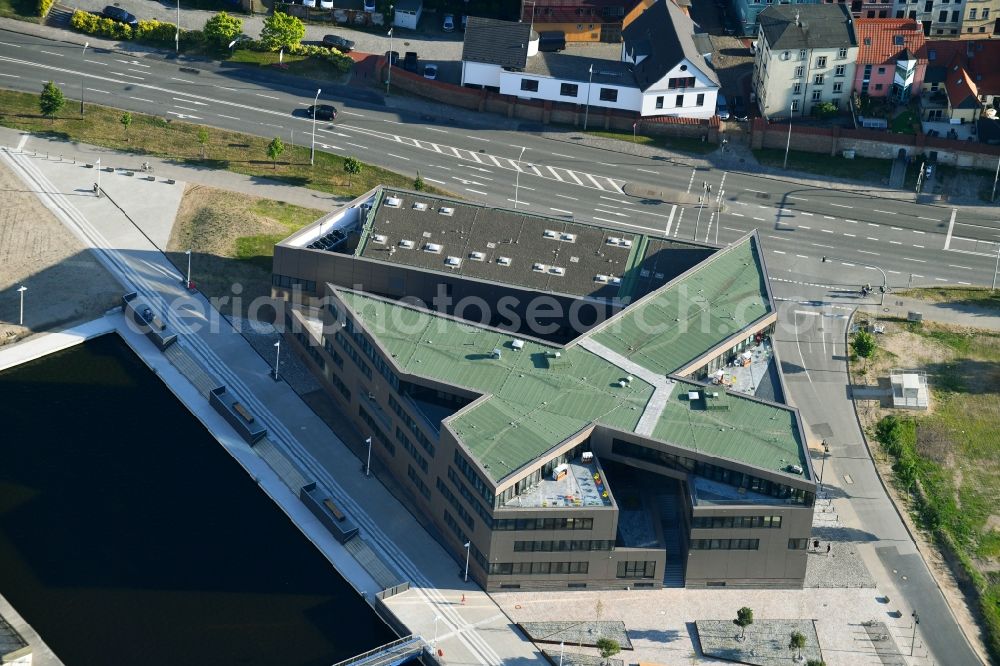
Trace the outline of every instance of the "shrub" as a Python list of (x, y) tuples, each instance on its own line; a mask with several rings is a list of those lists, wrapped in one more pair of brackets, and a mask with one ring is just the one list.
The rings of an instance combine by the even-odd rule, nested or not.
[(131, 40), (134, 36), (131, 26), (86, 12), (76, 10), (70, 20), (71, 27), (83, 33), (116, 40)]
[(305, 35), (305, 28), (303, 23), (299, 18), (279, 12), (275, 12), (266, 18), (261, 33), (261, 41), (269, 50), (276, 51), (282, 48), (290, 48), (299, 44)]
[(159, 45), (164, 45), (173, 44), (175, 40), (176, 24), (150, 19), (152, 20), (144, 20), (139, 22), (135, 37), (139, 41)]
[(97, 29), (98, 16), (81, 10), (75, 10), (70, 21), (71, 27), (81, 32), (88, 34), (94, 34)]
[(42, 18), (46, 17), (50, 10), (52, 5), (54, 4), (54, 0), (38, 0), (37, 5), (37, 15)]
[(206, 41), (221, 46), (225, 46), (238, 37), (242, 33), (243, 25), (242, 19), (230, 15), (225, 12), (219, 12), (206, 21), (203, 31)]

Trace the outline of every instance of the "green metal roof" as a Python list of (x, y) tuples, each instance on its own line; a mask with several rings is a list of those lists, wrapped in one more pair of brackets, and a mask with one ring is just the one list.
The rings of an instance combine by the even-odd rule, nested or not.
[[(757, 467), (774, 471), (784, 471), (789, 464), (802, 466), (804, 477), (808, 478), (808, 468), (795, 412), (791, 409), (741, 396), (734, 393), (726, 394), (721, 387), (707, 386), (680, 380), (664, 409), (653, 431), (653, 438), (675, 445), (713, 455), (741, 461)], [(689, 401), (689, 391), (702, 390), (707, 394), (707, 400)], [(712, 398), (712, 392), (719, 392), (719, 399)]]
[(643, 367), (660, 374), (673, 373), (768, 313), (771, 309), (767, 293), (766, 278), (755, 236), (749, 236), (742, 241), (718, 252), (679, 278), (640, 300), (590, 334), (592, 339)]

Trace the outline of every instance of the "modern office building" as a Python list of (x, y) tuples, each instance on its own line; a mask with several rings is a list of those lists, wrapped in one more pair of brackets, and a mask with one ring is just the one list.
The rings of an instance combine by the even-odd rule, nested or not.
[(665, 585), (802, 587), (816, 485), (799, 414), (785, 404), (776, 360), (769, 365), (771, 400), (739, 393), (720, 383), (732, 363), (764, 348), (777, 318), (757, 237), (752, 234), (725, 248), (606, 228), (407, 191), (377, 188), (275, 246), (273, 294), (293, 304), (285, 318), (291, 339), (344, 413), (372, 443), (373, 454), (409, 495), (411, 509), (429, 519), (460, 567), (487, 589), (657, 588)]

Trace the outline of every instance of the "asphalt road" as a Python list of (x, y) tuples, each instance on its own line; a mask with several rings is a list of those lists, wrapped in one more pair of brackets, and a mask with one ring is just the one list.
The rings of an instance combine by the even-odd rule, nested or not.
[[(962, 634), (943, 597), (880, 482), (854, 414), (846, 368), (846, 329), (852, 304), (833, 291), (821, 287), (781, 284), (775, 287), (776, 296), (790, 298), (779, 306), (779, 325), (773, 340), (790, 397), (810, 429), (815, 442), (826, 439), (831, 451), (825, 465), (818, 456), (812, 461), (817, 475), (822, 471), (825, 489), (840, 514), (839, 537), (856, 543), (861, 547), (875, 549), (869, 565), (878, 562), (884, 571), (872, 571), (877, 581), (890, 580), (902, 598), (892, 598), (886, 607), (887, 615), (876, 618), (888, 624), (905, 655), (912, 641), (910, 613), (916, 611), (920, 616), (915, 654), (922, 663), (945, 663), (956, 666), (971, 666), (981, 663)], [(802, 298), (825, 303), (818, 306), (804, 304)], [(902, 611), (902, 618), (891, 617), (888, 611)]]
[[(552, 140), (530, 132), (489, 129), (492, 117), (485, 114), (473, 121), (433, 118), (387, 109), (377, 91), (329, 85), (320, 97), (341, 109), (337, 122), (316, 125), (317, 149), (354, 155), (367, 162), (412, 175), (419, 171), (425, 180), (469, 199), (673, 237), (730, 242), (752, 229), (760, 229), (774, 275), (835, 281), (852, 289), (863, 283), (880, 284), (881, 276), (872, 266), (882, 267), (891, 286), (947, 284), (987, 284), (992, 280), (1000, 233), (1000, 222), (975, 210), (953, 209), (871, 197), (851, 191), (818, 188), (753, 174), (693, 168), (682, 159), (655, 159)], [(257, 72), (212, 62), (185, 63), (155, 55), (135, 57), (93, 48), (84, 53), (79, 45), (0, 30), (0, 85), (25, 91), (38, 92), (43, 81), (55, 80), (71, 98), (79, 99), (81, 88), (87, 101), (148, 113), (308, 144), (312, 125), (304, 112), (315, 92), (276, 83)], [(624, 194), (635, 186), (700, 195), (705, 183), (712, 188), (705, 209)], [(820, 264), (823, 255), (838, 256), (832, 264)]]

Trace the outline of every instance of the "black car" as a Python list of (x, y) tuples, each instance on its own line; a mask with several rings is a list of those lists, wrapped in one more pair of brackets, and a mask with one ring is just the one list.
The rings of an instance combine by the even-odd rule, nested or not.
[(733, 96), (731, 99), (732, 110), (735, 120), (740, 121), (744, 121), (748, 120), (748, 111), (746, 103), (742, 96)]
[(100, 14), (104, 17), (116, 21), (127, 24), (134, 28), (138, 26), (138, 19), (133, 15), (127, 11), (119, 7), (111, 6), (106, 6)]
[(308, 115), (318, 120), (327, 120), (332, 121), (336, 119), (337, 113), (337, 109), (331, 105), (323, 104), (319, 104), (321, 105), (309, 106), (307, 110)]
[(418, 70), (418, 54), (415, 52), (406, 52), (404, 56), (403, 65), (403, 69), (416, 73)]
[(334, 48), (343, 53), (351, 52), (355, 46), (355, 42), (351, 40), (335, 35), (325, 35), (322, 41), (323, 45), (330, 48)]
[(389, 62), (390, 66), (394, 66), (398, 64), (399, 56), (399, 52), (395, 51), (386, 51), (385, 54), (386, 60)]

